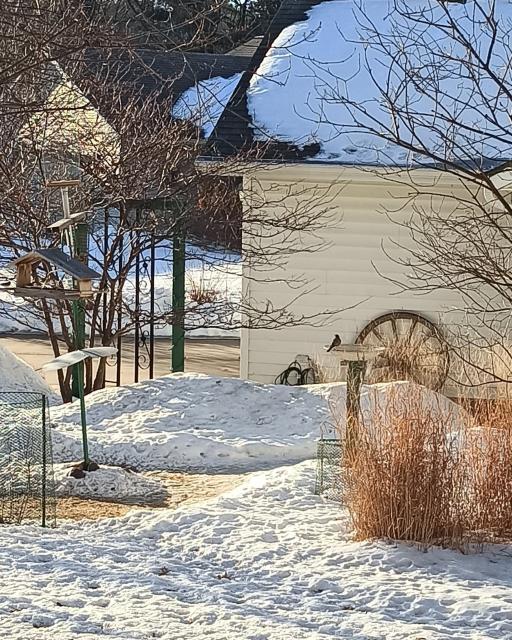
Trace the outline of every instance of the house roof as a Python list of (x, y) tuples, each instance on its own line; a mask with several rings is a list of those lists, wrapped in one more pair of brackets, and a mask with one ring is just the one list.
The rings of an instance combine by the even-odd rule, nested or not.
[(61, 270), (78, 281), (95, 280), (100, 279), (101, 275), (88, 267), (88, 266), (76, 259), (71, 257), (58, 248), (48, 248), (44, 249), (38, 249), (31, 252), (14, 260), (9, 266), (15, 266), (26, 263), (34, 263), (42, 261), (47, 262)]
[[(266, 33), (260, 38), (256, 48), (253, 53), (250, 63), (233, 95), (218, 123), (212, 136), (211, 155), (216, 156), (227, 156), (244, 149), (253, 143), (253, 132), (250, 125), (251, 121), (248, 110), (247, 91), (250, 81), (260, 66), (274, 41), (284, 29), (296, 23), (307, 19), (307, 12), (316, 5), (320, 4), (324, 0), (284, 0), (270, 24)], [(295, 159), (305, 156), (294, 144), (286, 144), (274, 149), (275, 154)]]
[(127, 95), (144, 97), (155, 96), (170, 106), (187, 90), (198, 82), (213, 78), (229, 78), (245, 70), (250, 61), (247, 55), (176, 52), (164, 52), (160, 50), (137, 49), (129, 54), (118, 53), (107, 53), (103, 50), (90, 49), (85, 52), (83, 60), (90, 74), (89, 78), (93, 81), (86, 88), (87, 95), (94, 102), (95, 97), (94, 87), (101, 83), (108, 82), (119, 86), (126, 91)]
[[(505, 141), (512, 101), (501, 91), (486, 84), (485, 70), (467, 70), (468, 50), (451, 34), (446, 10), (473, 46), (490, 53), (490, 68), (500, 77), (505, 73), (503, 61), (510, 57), (508, 28), (512, 20), (512, 5), (506, 0), (498, 0), (492, 5), (498, 34), (495, 39), (484, 9), (474, 12), (473, 3), (442, 3), (432, 0), (409, 3), (415, 18), (395, 10), (393, 0), (284, 0), (211, 136), (210, 157), (227, 156), (257, 146), (260, 159), (265, 157), (358, 165), (410, 166), (439, 165), (452, 161), (486, 169), (512, 157), (512, 144)], [(381, 91), (382, 87), (389, 92), (393, 114)], [(403, 146), (393, 142), (393, 129), (398, 130)], [(410, 47), (409, 68), (402, 58)], [(405, 148), (409, 145), (421, 151), (412, 152)], [(388, 126), (388, 140), (382, 135)], [(488, 94), (482, 97), (482, 87)]]
[(238, 46), (230, 51), (229, 55), (241, 56), (248, 57), (252, 58), (263, 39), (264, 35), (260, 35), (252, 38), (246, 42)]

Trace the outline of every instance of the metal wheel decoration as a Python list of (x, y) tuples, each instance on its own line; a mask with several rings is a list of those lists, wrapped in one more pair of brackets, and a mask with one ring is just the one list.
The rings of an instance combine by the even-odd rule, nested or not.
[(406, 311), (398, 311), (379, 316), (368, 324), (361, 332), (356, 340), (358, 344), (386, 347), (384, 353), (375, 361), (370, 377), (370, 382), (381, 382), (397, 380), (409, 380), (423, 385), (437, 391), (441, 389), (445, 382), (449, 371), (449, 348), (439, 328), (432, 322), (420, 315)]

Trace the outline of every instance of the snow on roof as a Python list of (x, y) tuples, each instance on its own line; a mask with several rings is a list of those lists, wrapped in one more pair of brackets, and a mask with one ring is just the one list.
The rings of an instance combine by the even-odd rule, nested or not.
[(202, 131), (206, 139), (210, 136), (241, 78), (242, 73), (237, 73), (227, 78), (221, 77), (215, 77), (200, 81), (182, 94), (173, 106), (172, 115), (176, 118), (193, 121)]
[[(410, 127), (405, 118), (399, 118), (397, 124), (402, 140), (414, 142), (414, 136), (444, 159), (464, 157), (465, 151), (473, 159), (512, 158), (512, 138), (506, 142), (509, 127), (510, 99), (483, 73), (476, 81), (470, 78), (467, 65), (467, 52), (447, 31), (446, 7), (456, 19), (459, 28), (484, 54), (490, 44), (491, 33), (475, 3), (443, 5), (436, 0), (413, 0), (403, 5), (422, 12), (427, 24), (408, 19), (395, 10), (394, 0), (327, 0), (308, 10), (308, 19), (285, 28), (277, 38), (251, 80), (247, 93), (247, 103), (254, 139), (287, 142), (301, 146), (317, 142), (322, 150), (314, 159), (357, 164), (408, 164), (413, 160), (408, 151), (365, 130), (365, 126), (376, 127), (381, 134), (385, 125), (391, 125), (390, 109), (378, 88), (391, 85), (393, 102), (400, 107), (408, 105), (414, 115), (414, 126)], [(511, 79), (509, 51), (512, 5), (508, 0), (495, 0), (499, 31), (502, 35), (494, 45), (490, 66), (509, 84)], [(404, 61), (414, 62), (415, 87), (410, 80), (405, 83)], [(380, 51), (368, 43), (372, 30), (383, 38)], [(478, 5), (489, 11), (490, 0), (482, 0)], [(446, 149), (446, 133), (455, 147)], [(489, 104), (494, 99), (499, 109), (490, 111)], [(440, 68), (437, 79), (432, 82), (432, 71)], [(441, 90), (437, 97), (433, 93), (433, 86)], [(462, 121), (474, 131), (458, 126)]]

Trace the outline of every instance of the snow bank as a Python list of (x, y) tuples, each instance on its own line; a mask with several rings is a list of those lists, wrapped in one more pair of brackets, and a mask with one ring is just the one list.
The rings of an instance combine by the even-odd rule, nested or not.
[[(309, 387), (293, 387), (259, 384), (244, 380), (212, 377), (199, 374), (173, 374), (158, 379), (118, 388), (110, 388), (91, 394), (87, 399), (88, 418), (91, 456), (100, 463), (132, 466), (138, 469), (258, 469), (310, 459), (316, 457), (316, 443), (322, 428), (327, 432), (331, 421), (330, 407), (335, 407), (341, 426), (345, 418), (345, 384), (316, 385)], [(79, 405), (61, 405), (52, 411), (54, 452), (56, 459), (63, 462), (80, 459), (80, 422)], [(384, 399), (391, 389), (396, 389), (406, 399), (408, 383), (381, 384), (364, 390), (362, 401), (363, 410)], [(451, 409), (458, 410), (448, 399), (424, 389), (425, 403), (438, 407), (440, 412), (448, 416)]]
[[(474, 3), (450, 3), (449, 8), (437, 0), (422, 0), (398, 4), (416, 15), (416, 20), (408, 19), (394, 8), (395, 0), (368, 0), (362, 1), (330, 0), (313, 7), (308, 13), (308, 18), (285, 29), (278, 36), (252, 79), (247, 93), (249, 110), (256, 139), (272, 139), (304, 145), (319, 142), (322, 152), (315, 158), (355, 164), (404, 165), (414, 161), (405, 149), (387, 142), (368, 131), (384, 132), (398, 128), (404, 142), (419, 140), (432, 151), (446, 157), (446, 139), (452, 139), (455, 154), (467, 148), (474, 157), (510, 158), (511, 148), (501, 133), (507, 128), (511, 102), (500, 90), (500, 82), (494, 84), (478, 64), (468, 68), (467, 52), (458, 42), (446, 17), (446, 10), (454, 17), (458, 28), (478, 51), (490, 52), (489, 66), (507, 86), (511, 79), (511, 69), (503, 62), (509, 58), (508, 44), (512, 7), (509, 1), (483, 2), (477, 10)], [(389, 82), (390, 100), (403, 112), (405, 106), (414, 120), (413, 127), (404, 115), (391, 119), (389, 101), (382, 96), (380, 89), (385, 90)], [(497, 22), (485, 20), (493, 3)], [(484, 85), (487, 92), (484, 102), (480, 94)], [(375, 46), (375, 31), (380, 39), (380, 46)], [(489, 109), (496, 102), (500, 109)], [(498, 35), (494, 42), (494, 26)], [(452, 114), (457, 114), (455, 125)]]
[[(157, 379), (119, 388), (110, 388), (93, 393), (87, 399), (87, 406), (91, 456), (100, 463), (124, 465), (147, 469), (222, 468), (259, 468), (313, 457), (315, 448), (314, 440), (327, 410), (325, 399), (302, 388), (262, 385), (236, 379), (219, 378), (196, 374), (174, 374)], [(74, 460), (80, 457), (79, 428), (80, 421), (79, 406), (75, 404), (60, 406), (52, 411), (54, 426), (54, 454), (60, 462)]]
[(34, 392), (44, 394), (49, 397), (53, 397), (54, 393), (50, 387), (42, 377), (27, 363), (4, 347), (0, 347), (0, 392), (12, 391), (19, 392)]
[(416, 638), (463, 640), (512, 637), (512, 556), (508, 547), (473, 556), (436, 548), (425, 553), (404, 545), (384, 543), (357, 543), (351, 540), (347, 513), (342, 508), (312, 495), (315, 471), (312, 462), (252, 475), (244, 485), (220, 497), (172, 511), (139, 511), (123, 518), (86, 523), (68, 523), (59, 530), (42, 530), (36, 527), (0, 527), (0, 635), (13, 640), (88, 638), (186, 640), (367, 640), (409, 640)]
[(157, 481), (128, 470), (120, 468), (104, 466), (94, 472), (85, 472), (85, 477), (80, 479), (69, 476), (71, 466), (61, 464), (54, 467), (57, 496), (74, 496), (95, 499), (104, 499), (120, 501), (132, 501), (151, 502), (163, 499), (166, 493), (164, 487)]

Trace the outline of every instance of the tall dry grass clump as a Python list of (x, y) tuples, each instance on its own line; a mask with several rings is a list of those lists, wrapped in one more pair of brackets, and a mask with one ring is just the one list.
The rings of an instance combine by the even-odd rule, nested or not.
[(418, 385), (405, 384), (392, 387), (385, 397), (374, 394), (358, 430), (357, 443), (350, 458), (346, 459), (344, 501), (350, 511), (357, 539), (384, 538), (413, 541), (426, 545), (432, 544), (459, 545), (463, 537), (463, 516), (461, 507), (464, 503), (465, 484), (459, 444), (460, 435), (455, 428), (456, 417), (446, 415), (445, 407), (435, 402), (436, 397), (442, 403), (441, 397), (430, 393)]
[(418, 385), (405, 383), (397, 385), (389, 385), (385, 394), (380, 386), (366, 401), (357, 434), (356, 444), (344, 458), (344, 501), (351, 515), (357, 539), (388, 538), (417, 542), (422, 546), (437, 544), (459, 548), (469, 543), (485, 543), (512, 539), (512, 400), (498, 400), (472, 404), (470, 412)]
[(191, 301), (201, 305), (208, 304), (212, 304), (219, 300), (220, 292), (213, 287), (208, 285), (203, 277), (198, 278), (188, 277), (188, 295)]
[(468, 489), (466, 511), (466, 528), (488, 541), (499, 539), (512, 539), (512, 401), (503, 399), (490, 402), (482, 402), (473, 407), (476, 426), (465, 428), (464, 457), (467, 469), (467, 481)]

